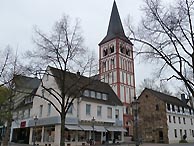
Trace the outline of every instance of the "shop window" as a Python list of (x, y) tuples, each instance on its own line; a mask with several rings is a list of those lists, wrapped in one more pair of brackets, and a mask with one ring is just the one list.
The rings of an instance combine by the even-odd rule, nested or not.
[(41, 142), (42, 136), (42, 127), (35, 127), (37, 128), (33, 128), (33, 133), (32, 138), (33, 140), (35, 135), (35, 139), (37, 142)]
[(54, 142), (55, 133), (55, 129), (54, 125), (52, 126), (48, 126), (44, 127), (44, 137), (43, 141), (46, 142)]

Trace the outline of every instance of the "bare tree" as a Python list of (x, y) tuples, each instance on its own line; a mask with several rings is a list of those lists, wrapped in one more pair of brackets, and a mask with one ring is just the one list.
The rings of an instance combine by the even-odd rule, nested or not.
[[(37, 47), (34, 51), (30, 51), (26, 54), (35, 60), (35, 64), (37, 69), (38, 68), (41, 70), (36, 70), (36, 73), (42, 76), (42, 73), (51, 76), (55, 78), (58, 85), (59, 85), (60, 91), (58, 91), (52, 87), (44, 85), (44, 81), (42, 81), (41, 87), (45, 90), (45, 94), (49, 93), (52, 98), (46, 98), (41, 95), (35, 95), (49, 102), (56, 110), (59, 114), (61, 118), (61, 129), (60, 146), (64, 146), (65, 142), (64, 133), (65, 127), (64, 129), (66, 115), (70, 106), (71, 106), (74, 100), (80, 97), (85, 87), (89, 85), (90, 81), (84, 83), (80, 80), (81, 76), (85, 73), (86, 75), (91, 76), (96, 70), (92, 68), (97, 67), (96, 61), (93, 56), (89, 55), (88, 51), (83, 45), (83, 37), (82, 37), (79, 24), (80, 23), (77, 19), (74, 25), (71, 24), (68, 16), (63, 16), (62, 19), (57, 22), (54, 26), (53, 30), (49, 35), (45, 34), (39, 30), (35, 29), (34, 41)], [(79, 70), (80, 76), (73, 77), (73, 80), (70, 82), (68, 82), (69, 78), (68, 77), (68, 72), (74, 72)], [(48, 65), (53, 66), (56, 68), (52, 68), (52, 74), (43, 68)], [(57, 101), (60, 106), (61, 107), (57, 107), (57, 106), (53, 100)]]
[[(149, 61), (155, 62), (159, 68), (158, 72), (160, 76), (163, 76), (163, 79), (169, 80), (174, 79), (183, 82), (185, 86), (194, 98), (194, 95), (194, 43), (193, 20), (194, 5), (194, 0), (177, 0), (167, 6), (168, 5), (163, 5), (161, 0), (145, 0), (145, 4), (142, 9), (144, 13), (141, 23), (141, 25), (138, 29), (138, 33), (133, 33), (133, 37), (130, 39), (139, 42), (143, 45), (137, 52), (142, 55)], [(190, 103), (193, 107), (193, 99), (190, 95)]]
[(168, 89), (168, 88), (167, 84), (161, 81), (157, 84), (157, 80), (155, 79), (154, 79), (147, 78), (143, 80), (139, 85), (139, 87), (137, 87), (137, 94), (140, 95), (142, 91), (146, 88), (154, 90), (170, 95), (172, 94)]
[(0, 106), (1, 106), (1, 114), (0, 118), (2, 122), (3, 125), (6, 125), (6, 129), (4, 134), (3, 136), (3, 140), (2, 145), (4, 146), (8, 146), (9, 139), (11, 130), (12, 118), (13, 113), (14, 109), (14, 96), (15, 98), (14, 84), (13, 79), (15, 74), (23, 74), (22, 68), (20, 64), (19, 57), (18, 55), (13, 53), (13, 49), (9, 46), (8, 46), (1, 52), (0, 53), (0, 60), (2, 63), (0, 67), (0, 84), (1, 92), (5, 93), (7, 93), (2, 95), (5, 96), (0, 98), (3, 99)]

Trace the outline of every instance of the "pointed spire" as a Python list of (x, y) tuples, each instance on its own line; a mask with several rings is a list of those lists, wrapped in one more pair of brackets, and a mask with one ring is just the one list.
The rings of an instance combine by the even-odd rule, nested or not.
[(125, 35), (121, 20), (119, 14), (115, 0), (114, 1), (113, 5), (110, 19), (107, 33), (106, 37), (101, 41), (99, 45), (111, 40), (117, 37), (123, 40), (131, 43)]

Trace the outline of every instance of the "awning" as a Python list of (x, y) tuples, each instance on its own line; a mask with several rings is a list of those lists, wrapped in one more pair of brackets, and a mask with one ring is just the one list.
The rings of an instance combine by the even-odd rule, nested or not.
[(75, 125), (65, 125), (65, 127), (69, 130), (82, 130), (79, 126)]
[(84, 125), (80, 125), (81, 129), (83, 129), (85, 131), (92, 131), (93, 130), (92, 126)]
[(106, 129), (109, 131), (117, 132), (115, 131), (123, 132), (127, 132), (127, 130), (122, 127), (108, 127)]
[(100, 126), (94, 126), (94, 130), (98, 132), (105, 132), (108, 131), (104, 128), (106, 127)]
[(117, 129), (116, 127), (117, 131), (123, 132), (127, 132), (127, 130), (122, 127), (117, 127)]

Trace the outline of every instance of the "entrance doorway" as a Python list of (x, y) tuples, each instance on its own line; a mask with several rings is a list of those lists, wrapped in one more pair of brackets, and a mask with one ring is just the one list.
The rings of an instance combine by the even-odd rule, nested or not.
[(164, 143), (163, 131), (160, 130), (159, 133), (159, 141), (160, 143)]

